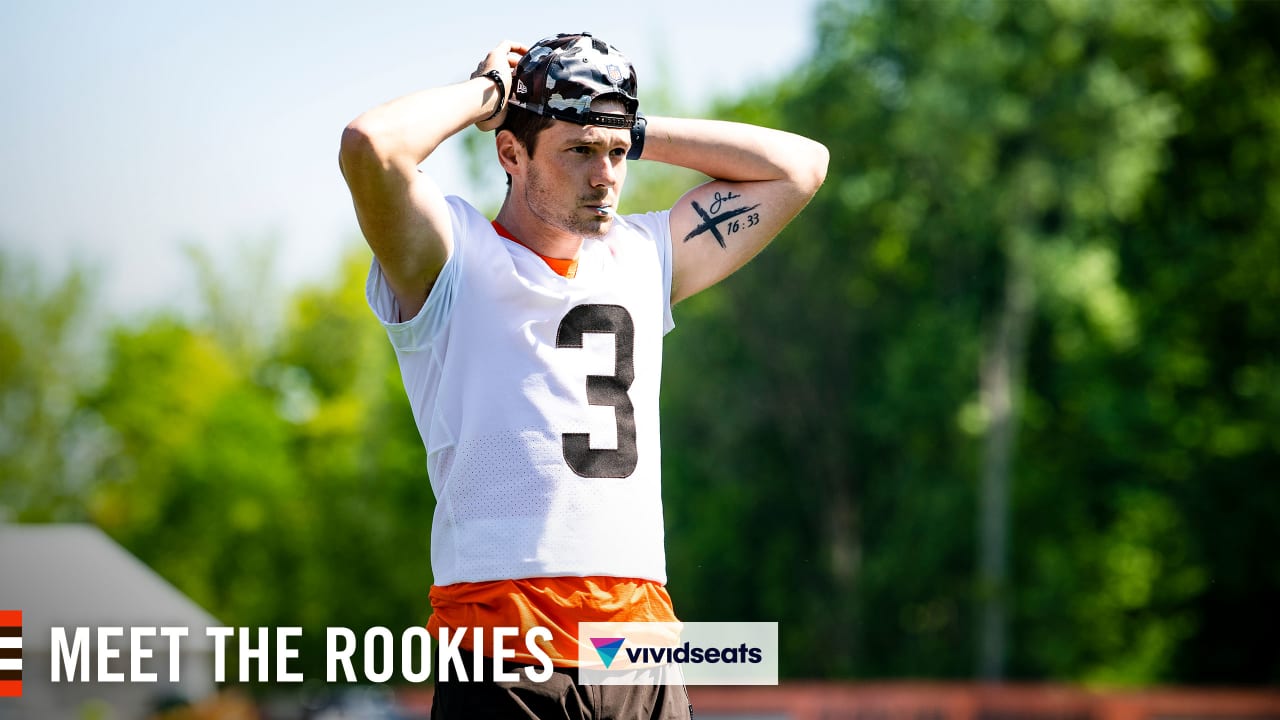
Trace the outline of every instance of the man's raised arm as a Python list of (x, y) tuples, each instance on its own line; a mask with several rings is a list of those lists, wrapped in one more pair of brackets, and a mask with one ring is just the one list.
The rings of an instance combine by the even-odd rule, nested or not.
[(642, 158), (686, 167), (709, 175), (713, 180), (689, 191), (673, 206), (670, 216), (673, 250), (672, 302), (678, 302), (715, 284), (749, 261), (808, 203), (825, 179), (829, 155), (824, 145), (791, 133), (744, 124), (721, 121), (651, 117), (648, 121)]
[[(421, 91), (392, 101), (361, 114), (343, 130), (339, 165), (351, 192), (360, 228), (379, 262), (398, 303), (402, 321), (418, 313), (452, 249), (453, 240), (449, 212), (440, 189), (416, 167), (446, 139), (474, 123), (484, 131), (499, 126), (505, 113), (505, 97), (499, 97), (500, 90), (511, 90), (511, 70), (527, 48), (507, 41), (490, 50), (469, 81)], [(495, 69), (503, 82), (502, 86), (484, 74)]]

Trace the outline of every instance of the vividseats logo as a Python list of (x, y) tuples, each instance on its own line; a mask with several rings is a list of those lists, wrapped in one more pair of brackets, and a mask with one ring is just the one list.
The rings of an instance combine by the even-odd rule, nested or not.
[(579, 677), (582, 684), (629, 684), (638, 685), (680, 683), (684, 684), (745, 685), (777, 684), (777, 623), (579, 623)]
[[(764, 660), (762, 648), (748, 646), (743, 642), (738, 648), (696, 647), (686, 640), (680, 647), (649, 647), (627, 648), (626, 653), (627, 657), (632, 664), (701, 663), (722, 663), (732, 664), (741, 662), (760, 663)], [(615, 646), (605, 663), (606, 667), (610, 665), (617, 648)], [(597, 647), (603, 660), (605, 654)], [(618, 641), (617, 646), (621, 645), (623, 641)]]

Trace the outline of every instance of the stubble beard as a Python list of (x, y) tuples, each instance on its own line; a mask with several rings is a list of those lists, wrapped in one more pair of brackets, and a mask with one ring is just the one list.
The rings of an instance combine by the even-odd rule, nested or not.
[(532, 214), (547, 225), (568, 233), (586, 238), (601, 238), (607, 234), (612, 225), (613, 216), (583, 216), (581, 205), (593, 202), (593, 197), (577, 198), (573, 206), (562, 210), (556, 206), (560, 203), (553, 196), (553, 191), (546, 186), (535, 166), (531, 166), (526, 178), (525, 189), (525, 201)]

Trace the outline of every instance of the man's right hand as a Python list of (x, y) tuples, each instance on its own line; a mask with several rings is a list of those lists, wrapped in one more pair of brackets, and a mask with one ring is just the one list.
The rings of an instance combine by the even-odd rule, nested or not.
[[(471, 76), (472, 79), (479, 77), (492, 70), (497, 70), (503, 79), (503, 87), (508, 97), (498, 99), (491, 107), (497, 107), (497, 102), (501, 102), (502, 108), (498, 114), (491, 118), (476, 123), (476, 127), (482, 131), (493, 130), (500, 126), (505, 119), (508, 107), (507, 100), (512, 90), (512, 72), (524, 54), (528, 52), (527, 46), (509, 41), (504, 41), (492, 49), (479, 64)], [(499, 90), (495, 82), (494, 94)]]

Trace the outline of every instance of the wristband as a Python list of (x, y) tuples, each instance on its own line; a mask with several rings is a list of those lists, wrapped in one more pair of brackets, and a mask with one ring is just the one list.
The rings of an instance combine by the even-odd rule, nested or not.
[(496, 107), (492, 114), (480, 122), (485, 122), (498, 116), (504, 108), (506, 100), (506, 92), (505, 83), (499, 71), (494, 68), (478, 76), (487, 78), (491, 80), (496, 84), (498, 93), (498, 102)]
[(644, 148), (647, 120), (638, 110), (634, 122), (631, 129), (631, 145), (626, 157), (629, 160), (636, 160), (640, 159)]

